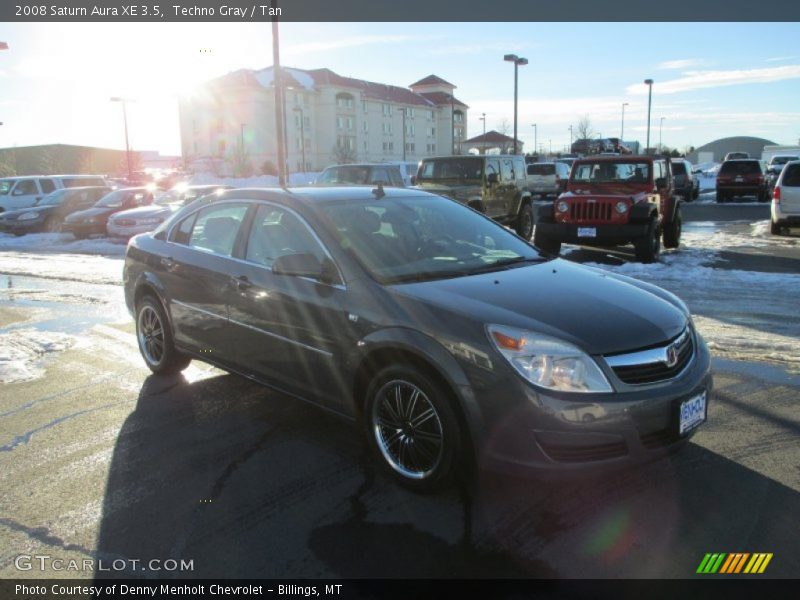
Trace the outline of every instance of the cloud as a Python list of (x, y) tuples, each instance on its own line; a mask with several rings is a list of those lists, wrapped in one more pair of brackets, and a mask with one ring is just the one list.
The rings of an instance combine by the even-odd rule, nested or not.
[(773, 57), (765, 59), (765, 62), (781, 62), (791, 60), (793, 60), (797, 58), (797, 56), (782, 56), (780, 57)]
[[(685, 73), (683, 77), (662, 82), (656, 81), (653, 88), (660, 94), (669, 94), (694, 90), (755, 83), (767, 83), (790, 79), (800, 78), (800, 65), (788, 65), (784, 66), (756, 69), (721, 71), (692, 71)], [(649, 87), (641, 82), (627, 87), (626, 91), (630, 94), (647, 94)]]
[(709, 64), (708, 61), (701, 59), (680, 59), (676, 60), (665, 61), (659, 64), (656, 68), (663, 70), (677, 70), (701, 66)]
[(408, 35), (361, 35), (321, 41), (288, 45), (283, 51), (289, 54), (305, 54), (347, 48), (376, 44), (395, 43), (406, 42), (415, 39), (419, 39)]

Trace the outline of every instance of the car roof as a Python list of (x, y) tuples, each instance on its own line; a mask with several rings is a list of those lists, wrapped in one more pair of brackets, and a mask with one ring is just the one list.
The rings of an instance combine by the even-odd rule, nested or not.
[[(310, 204), (335, 202), (343, 200), (364, 201), (373, 201), (377, 198), (373, 190), (377, 190), (377, 186), (367, 185), (366, 186), (304, 187), (291, 187), (239, 188), (223, 192), (216, 201), (228, 199), (270, 200), (282, 202), (298, 201), (305, 204)], [(434, 197), (434, 194), (413, 188), (405, 188), (383, 187), (383, 198)]]

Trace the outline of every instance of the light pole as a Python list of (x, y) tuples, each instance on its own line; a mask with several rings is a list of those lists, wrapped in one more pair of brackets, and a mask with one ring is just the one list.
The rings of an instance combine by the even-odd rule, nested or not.
[(278, 20), (273, 18), (272, 22), (273, 70), (275, 111), (276, 135), (276, 142), (278, 165), (278, 171), (279, 185), (283, 187), (287, 184), (286, 144), (285, 129), (285, 99), (283, 89), (283, 81), (280, 63), (280, 50)]
[(625, 110), (625, 106), (629, 105), (629, 103), (625, 102), (626, 103), (622, 103), (622, 111), (621, 124), (620, 143), (623, 144), (624, 142), (624, 124)]
[(301, 146), (302, 168), (301, 172), (305, 173), (306, 168), (305, 149), (304, 122), (304, 114), (303, 109), (299, 106), (295, 106), (293, 109), (294, 112), (299, 112), (301, 133)]
[(645, 152), (649, 152), (650, 142), (651, 107), (653, 79), (645, 79), (644, 82), (649, 87), (648, 94), (648, 100), (647, 123), (647, 130), (646, 147)]
[(573, 134), (573, 127), (571, 124), (568, 129), (569, 129), (570, 135), (570, 147), (569, 151), (570, 153), (572, 152)]
[(660, 116), (659, 135), (659, 151), (663, 153), (662, 140), (662, 133), (663, 121), (667, 118), (662, 116), (661, 118)]
[(400, 110), (402, 114), (402, 127), (403, 131), (402, 136), (403, 151), (402, 155), (404, 163), (406, 160), (406, 120), (407, 110), (405, 107), (401, 107)]
[(112, 97), (109, 101), (116, 102), (121, 102), (123, 110), (124, 129), (125, 135), (126, 157), (129, 184), (132, 179), (132, 170), (131, 155), (129, 141), (127, 120), (126, 105), (127, 99), (120, 97)]
[(483, 115), (479, 118), (483, 123), (483, 136), (481, 154), (485, 154), (486, 152), (486, 141), (485, 137), (486, 133), (486, 113), (480, 113)]
[(537, 133), (537, 124), (535, 123), (531, 125), (534, 129), (534, 152), (538, 155), (539, 152), (537, 142), (538, 144)]
[(512, 54), (506, 54), (504, 57), (504, 61), (514, 62), (514, 150), (513, 154), (517, 155), (517, 147), (518, 143), (517, 141), (518, 105), (518, 67), (523, 66), (528, 64), (528, 59)]

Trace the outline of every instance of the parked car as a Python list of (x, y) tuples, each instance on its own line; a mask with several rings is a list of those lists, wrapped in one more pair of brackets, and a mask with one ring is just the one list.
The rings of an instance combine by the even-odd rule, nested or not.
[(671, 161), (675, 191), (675, 193), (681, 196), (684, 201), (689, 202), (699, 197), (699, 178), (696, 177), (691, 163), (683, 159), (676, 159)]
[(528, 188), (532, 195), (544, 197), (561, 194), (565, 189), (566, 183), (569, 176), (570, 167), (563, 163), (559, 162), (538, 162), (536, 163), (528, 163), (526, 166)]
[(675, 194), (669, 157), (652, 155), (640, 156), (630, 155), (608, 156), (596, 156), (578, 160), (573, 165), (567, 185), (567, 192), (558, 197), (554, 203), (538, 207), (534, 244), (557, 255), (563, 242), (604, 247), (633, 243), (637, 260), (644, 262), (654, 262), (659, 256), (662, 236), (665, 248), (679, 247), (682, 228), (680, 200)]
[(768, 190), (767, 183), (761, 162), (756, 159), (733, 159), (723, 162), (717, 174), (716, 185), (716, 199), (718, 203), (725, 202), (739, 196), (755, 196), (759, 202), (766, 202), (768, 198)]
[(800, 160), (789, 162), (784, 166), (772, 191), (771, 220), (770, 230), (772, 234), (777, 235), (787, 234), (789, 227), (800, 227)]
[(0, 212), (33, 206), (46, 195), (58, 189), (73, 187), (96, 186), (107, 186), (104, 177), (92, 175), (54, 175), (50, 176), (25, 176), (0, 178)]
[(746, 159), (750, 158), (748, 152), (738, 151), (734, 151), (726, 154), (723, 160), (724, 161), (739, 159)]
[(112, 191), (103, 197), (91, 208), (70, 214), (63, 220), (62, 231), (71, 233), (78, 239), (85, 238), (93, 234), (105, 234), (108, 219), (113, 214), (120, 211), (151, 204), (153, 200), (153, 193), (148, 187), (136, 187), (132, 188), (124, 188)]
[(773, 188), (783, 168), (788, 162), (800, 160), (800, 155), (787, 155), (784, 154), (780, 155), (776, 155), (772, 156), (766, 166), (767, 182), (769, 189)]
[(336, 165), (327, 167), (317, 178), (314, 185), (319, 186), (342, 185), (376, 185), (380, 183), (385, 186), (396, 187), (406, 187), (400, 168), (397, 164), (379, 163), (374, 164), (356, 164)]
[(102, 197), (112, 191), (110, 187), (75, 187), (56, 190), (46, 195), (32, 207), (0, 213), (0, 231), (20, 235), (37, 232), (60, 232), (65, 217), (72, 213), (86, 209), (92, 206)]
[(533, 231), (534, 218), (524, 159), (521, 155), (459, 155), (427, 158), (421, 160), (417, 178), (417, 188), (452, 198), (486, 214), (501, 223), (513, 227), (520, 237), (529, 241)]
[(250, 377), (360, 423), (375, 457), (396, 481), (420, 491), (441, 487), (478, 464), (486, 468), (556, 471), (594, 470), (605, 465), (631, 465), (670, 452), (684, 443), (705, 420), (712, 379), (709, 353), (682, 300), (654, 285), (547, 256), (483, 215), (449, 199), (413, 189), (306, 188), (229, 190), (213, 201), (199, 200), (177, 213), (154, 232), (134, 237), (127, 247), (123, 275), (126, 304), (135, 317), (137, 342), (146, 365), (156, 374), (176, 373), (195, 358)]
[(192, 186), (178, 186), (160, 197), (151, 204), (114, 213), (108, 219), (106, 230), (110, 236), (128, 238), (141, 233), (151, 231), (171, 216), (174, 212), (198, 198), (208, 194), (221, 193), (227, 189), (233, 189), (228, 185), (194, 185)]

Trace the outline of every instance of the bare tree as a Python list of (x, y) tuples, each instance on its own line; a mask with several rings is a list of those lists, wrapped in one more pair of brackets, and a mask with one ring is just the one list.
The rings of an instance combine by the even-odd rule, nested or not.
[(592, 127), (591, 122), (587, 114), (582, 117), (575, 128), (577, 139), (590, 139), (594, 134)]
[(337, 164), (350, 164), (356, 162), (357, 156), (355, 149), (344, 146), (337, 145), (332, 148), (332, 157), (336, 165)]
[(496, 127), (496, 131), (501, 134), (505, 136), (509, 136), (512, 131), (512, 127), (509, 123), (508, 118), (503, 118), (500, 122)]

